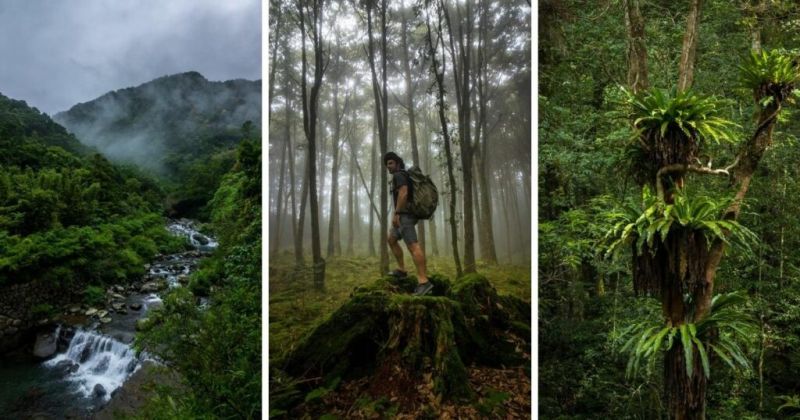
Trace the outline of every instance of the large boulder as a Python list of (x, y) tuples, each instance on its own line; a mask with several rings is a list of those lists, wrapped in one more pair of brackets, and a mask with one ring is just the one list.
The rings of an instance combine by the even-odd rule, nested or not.
[(37, 336), (33, 351), (33, 356), (43, 359), (49, 358), (57, 352), (57, 344), (58, 338), (55, 333), (41, 333), (37, 335)]

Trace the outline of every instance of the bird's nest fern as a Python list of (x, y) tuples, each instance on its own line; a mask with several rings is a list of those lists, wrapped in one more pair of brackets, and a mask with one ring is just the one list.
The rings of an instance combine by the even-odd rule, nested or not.
[(758, 326), (752, 317), (739, 307), (747, 300), (741, 291), (714, 296), (708, 316), (695, 323), (686, 323), (679, 325), (666, 325), (654, 319), (632, 325), (621, 333), (617, 342), (621, 344), (620, 351), (629, 355), (625, 376), (634, 377), (644, 366), (648, 374), (652, 373), (657, 362), (663, 354), (678, 342), (682, 346), (687, 375), (691, 377), (694, 373), (694, 358), (696, 349), (706, 378), (710, 377), (710, 365), (709, 354), (714, 353), (732, 369), (742, 372), (749, 372), (752, 368), (745, 350), (753, 336), (758, 333)]

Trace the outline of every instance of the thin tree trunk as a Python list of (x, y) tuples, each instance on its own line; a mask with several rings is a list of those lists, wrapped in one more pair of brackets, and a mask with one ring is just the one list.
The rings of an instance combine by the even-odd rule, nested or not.
[(458, 43), (454, 43), (454, 31), (448, 11), (445, 8), (444, 15), (448, 30), (453, 71), (455, 82), (457, 112), (459, 120), (459, 130), (462, 173), (462, 195), (464, 250), (464, 272), (473, 274), (476, 270), (474, 246), (473, 181), (472, 167), (473, 155), (470, 132), (471, 128), (471, 107), (470, 103), (471, 89), (470, 79), (472, 40), (472, 0), (466, 0), (466, 25), (458, 12)]
[[(377, 170), (378, 170), (377, 163), (377, 141), (376, 143), (377, 135), (377, 121), (373, 121), (373, 130), (371, 150), (371, 171), (369, 192), (371, 203), (374, 196)], [(369, 221), (369, 241), (368, 239), (369, 256), (373, 257), (376, 256), (376, 251), (374, 239), (374, 216), (373, 212), (370, 212)]]
[(307, 71), (306, 52), (306, 22), (304, 9), (309, 6), (302, 2), (298, 3), (302, 40), (302, 75), (301, 82), (304, 116), (304, 128), (308, 144), (308, 171), (310, 199), (312, 247), (314, 282), (317, 288), (324, 289), (325, 269), (325, 262), (322, 257), (320, 243), (319, 212), (319, 206), (316, 181), (316, 135), (318, 99), (324, 70), (322, 22), (323, 0), (313, 0), (310, 5), (313, 20), (312, 43), (314, 50), (314, 82), (311, 87), (310, 94), (306, 96), (307, 90), (306, 75)]
[[(380, 141), (380, 156), (387, 154), (388, 130), (388, 115), (387, 102), (388, 98), (386, 65), (387, 61), (386, 24), (386, 1), (382, 0), (381, 5), (381, 78), (380, 83), (377, 74), (373, 30), (373, 9), (375, 5), (371, 2), (367, 4), (368, 40), (368, 51), (369, 61), (372, 78), (373, 93), (376, 106), (376, 118)], [(387, 174), (385, 170), (381, 170), (381, 191), (380, 200), (381, 206), (380, 211), (381, 215), (380, 219), (380, 264), (379, 271), (383, 273), (389, 270), (389, 260), (387, 244), (383, 239), (388, 232), (388, 224), (387, 203), (388, 199), (387, 182)]]
[[(431, 58), (431, 70), (434, 74), (436, 82), (438, 95), (437, 100), (438, 110), (444, 144), (445, 153), (448, 175), (448, 188), (450, 191), (449, 210), (450, 218), (449, 222), (450, 226), (452, 250), (457, 272), (457, 277), (461, 277), (463, 273), (458, 250), (458, 242), (455, 216), (456, 210), (456, 193), (455, 195), (456, 183), (453, 167), (453, 159), (450, 146), (451, 142), (449, 130), (447, 126), (447, 118), (445, 114), (446, 105), (445, 98), (444, 78), (445, 68), (445, 59), (442, 60), (441, 71), (437, 55), (438, 46), (435, 47), (429, 17), (426, 17), (427, 35), (428, 48)], [(442, 29), (442, 15), (447, 13), (443, 6), (440, 2), (436, 14), (437, 18), (436, 31), (438, 42), (443, 44)]]
[[(403, 0), (401, 11), (401, 42), (403, 73), (404, 79), (406, 85), (405, 106), (407, 111), (409, 122), (409, 128), (412, 150), (413, 166), (420, 167), (420, 159), (418, 147), (418, 142), (416, 130), (416, 118), (413, 98), (414, 92), (414, 86), (411, 74), (408, 40), (407, 39), (408, 29), (407, 10), (405, 4)], [(426, 241), (424, 220), (420, 220), (417, 226), (420, 246), (425, 250)]]
[(281, 222), (281, 218), (283, 211), (282, 205), (284, 189), (286, 166), (286, 158), (289, 142), (288, 134), (289, 130), (289, 126), (287, 122), (285, 132), (286, 136), (284, 141), (281, 146), (281, 154), (280, 175), (278, 183), (277, 208), (275, 226), (275, 231), (271, 247), (271, 255), (276, 255), (280, 244), (280, 234), (282, 227)]
[(355, 186), (355, 167), (354, 160), (351, 156), (350, 160), (348, 175), (348, 202), (347, 206), (348, 220), (348, 234), (347, 245), (345, 253), (352, 256), (354, 254), (355, 218), (355, 209), (356, 207), (354, 190)]
[(700, 15), (702, 0), (691, 0), (689, 15), (687, 19), (687, 28), (684, 37), (679, 69), (678, 91), (683, 91), (687, 90), (691, 87), (693, 80), (694, 70), (696, 62), (696, 52), (699, 35)]
[(627, 53), (628, 65), (628, 84), (635, 93), (647, 89), (649, 84), (648, 80), (647, 61), (647, 56), (645, 40), (644, 21), (640, 12), (639, 5), (639, 0), (623, 0), (624, 15), (628, 38), (628, 49)]
[(341, 130), (341, 122), (343, 117), (347, 110), (347, 98), (345, 101), (344, 109), (340, 111), (339, 107), (338, 92), (340, 90), (337, 82), (334, 87), (334, 136), (332, 140), (332, 154), (333, 159), (331, 171), (331, 190), (328, 237), (327, 254), (328, 257), (332, 256), (338, 250), (340, 254), (341, 246), (337, 230), (339, 219), (338, 174), (339, 176), (339, 154)]

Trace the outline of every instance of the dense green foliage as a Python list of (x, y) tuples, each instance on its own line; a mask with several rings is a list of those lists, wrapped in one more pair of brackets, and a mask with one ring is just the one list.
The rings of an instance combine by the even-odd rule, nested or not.
[(74, 286), (73, 290), (82, 290), (85, 285), (98, 285), (129, 280), (144, 273), (143, 265), (156, 254), (181, 245), (165, 231), (160, 213), (163, 193), (155, 183), (133, 169), (116, 167), (99, 154), (77, 155), (90, 152), (61, 127), (22, 102), (0, 96), (0, 195), (0, 286), (13, 282), (25, 282), (40, 279), (57, 286)]
[[(729, 178), (686, 174), (692, 217), (656, 209), (646, 216), (639, 187), (627, 169), (632, 145), (631, 123), (645, 115), (619, 120), (622, 98), (618, 86), (626, 84), (625, 17), (620, 3), (566, 1), (540, 2), (539, 191), (539, 418), (663, 418), (662, 357), (670, 339), (692, 341), (692, 332), (666, 329), (658, 303), (634, 295), (629, 255), (637, 241), (660, 236), (660, 229), (681, 229), (692, 224), (713, 239), (721, 236), (714, 231), (741, 228), (743, 246), (728, 247), (716, 276), (715, 292), (723, 296), (735, 291), (741, 302), (725, 311), (718, 307), (703, 321), (719, 323), (718, 352), (706, 345), (709, 380), (707, 418), (779, 418), (797, 413), (800, 330), (796, 321), (800, 320), (800, 231), (796, 208), (799, 191), (797, 138), (800, 127), (787, 99), (770, 147), (761, 161), (736, 226), (716, 225), (730, 196)], [(791, 61), (781, 49), (799, 44), (794, 2), (704, 1), (693, 91), (706, 97), (726, 98), (715, 110), (717, 116), (736, 123), (728, 135), (732, 142), (704, 142), (698, 156), (704, 165), (723, 168), (733, 162), (737, 146), (751, 135), (759, 124), (752, 117), (764, 105), (753, 102), (753, 88), (792, 80)], [(645, 20), (650, 86), (669, 92), (675, 84), (688, 7), (685, 2), (639, 2)], [(632, 223), (619, 259), (605, 259), (605, 233), (622, 221), (615, 239)], [(634, 337), (627, 349), (639, 354), (640, 368), (626, 373), (631, 353), (619, 351)], [(750, 54), (754, 30), (758, 31), (766, 53)], [(633, 203), (629, 217), (618, 211), (613, 221), (608, 210), (622, 207), (620, 203)], [(653, 103), (649, 108), (667, 116), (668, 107)], [(759, 10), (753, 3), (769, 5)], [(663, 120), (651, 127), (660, 130)], [(697, 324), (695, 337), (702, 335)], [(681, 205), (678, 193), (675, 206)]]
[[(236, 165), (223, 179), (210, 205), (212, 218), (210, 227), (218, 237), (220, 246), (213, 255), (203, 260), (200, 271), (192, 275), (190, 289), (178, 288), (166, 296), (164, 308), (151, 316), (151, 328), (137, 337), (138, 345), (160, 356), (186, 380), (187, 388), (174, 391), (171, 396), (154, 400), (141, 415), (144, 419), (156, 415), (168, 418), (260, 418), (261, 405), (261, 167), (259, 141), (247, 140), (238, 145)], [(197, 295), (208, 295), (209, 303), (207, 309), (198, 305)]]

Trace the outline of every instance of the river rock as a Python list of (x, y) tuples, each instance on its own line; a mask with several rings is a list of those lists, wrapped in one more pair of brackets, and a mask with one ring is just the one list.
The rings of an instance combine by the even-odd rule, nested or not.
[(79, 369), (79, 365), (75, 363), (70, 360), (62, 360), (55, 365), (56, 369), (60, 370), (65, 374), (74, 373)]
[(80, 306), (72, 306), (69, 308), (69, 312), (74, 314), (80, 312), (81, 310)]
[(129, 305), (129, 308), (133, 310), (138, 311), (142, 308), (142, 304), (140, 303), (133, 303)]
[(121, 285), (114, 285), (113, 288), (117, 293), (121, 293), (125, 292), (125, 287)]
[(98, 397), (102, 397), (106, 395), (107, 393), (106, 389), (100, 384), (96, 384), (93, 390), (93, 394)]
[(208, 238), (200, 234), (197, 233), (195, 234), (191, 237), (201, 245), (207, 245), (209, 242)]
[(12, 325), (16, 327), (17, 327), (21, 326), (22, 322), (21, 320), (17, 319), (12, 322)]
[(5, 331), (6, 335), (12, 335), (17, 333), (18, 331), (19, 330), (15, 327), (10, 327)]
[(123, 309), (125, 306), (125, 304), (120, 302), (116, 302), (118, 303), (112, 303), (112, 306), (115, 311), (119, 311)]
[(113, 293), (111, 296), (113, 300), (125, 300), (125, 296), (122, 295), (118, 293)]
[(105, 323), (109, 323), (113, 320), (112, 319), (111, 317), (102, 317), (101, 319), (100, 317), (100, 322)]
[(160, 281), (152, 281), (148, 282), (141, 286), (140, 291), (142, 293), (153, 293), (165, 289), (167, 286), (166, 282)]
[(92, 316), (98, 313), (98, 309), (94, 308), (89, 308), (84, 314), (87, 316)]
[(108, 313), (108, 311), (106, 310), (101, 310), (97, 312), (97, 317), (100, 318), (105, 318)]
[(38, 334), (36, 340), (33, 351), (33, 355), (39, 358), (45, 359), (51, 356), (56, 353), (57, 349), (57, 337), (52, 333), (47, 334)]

